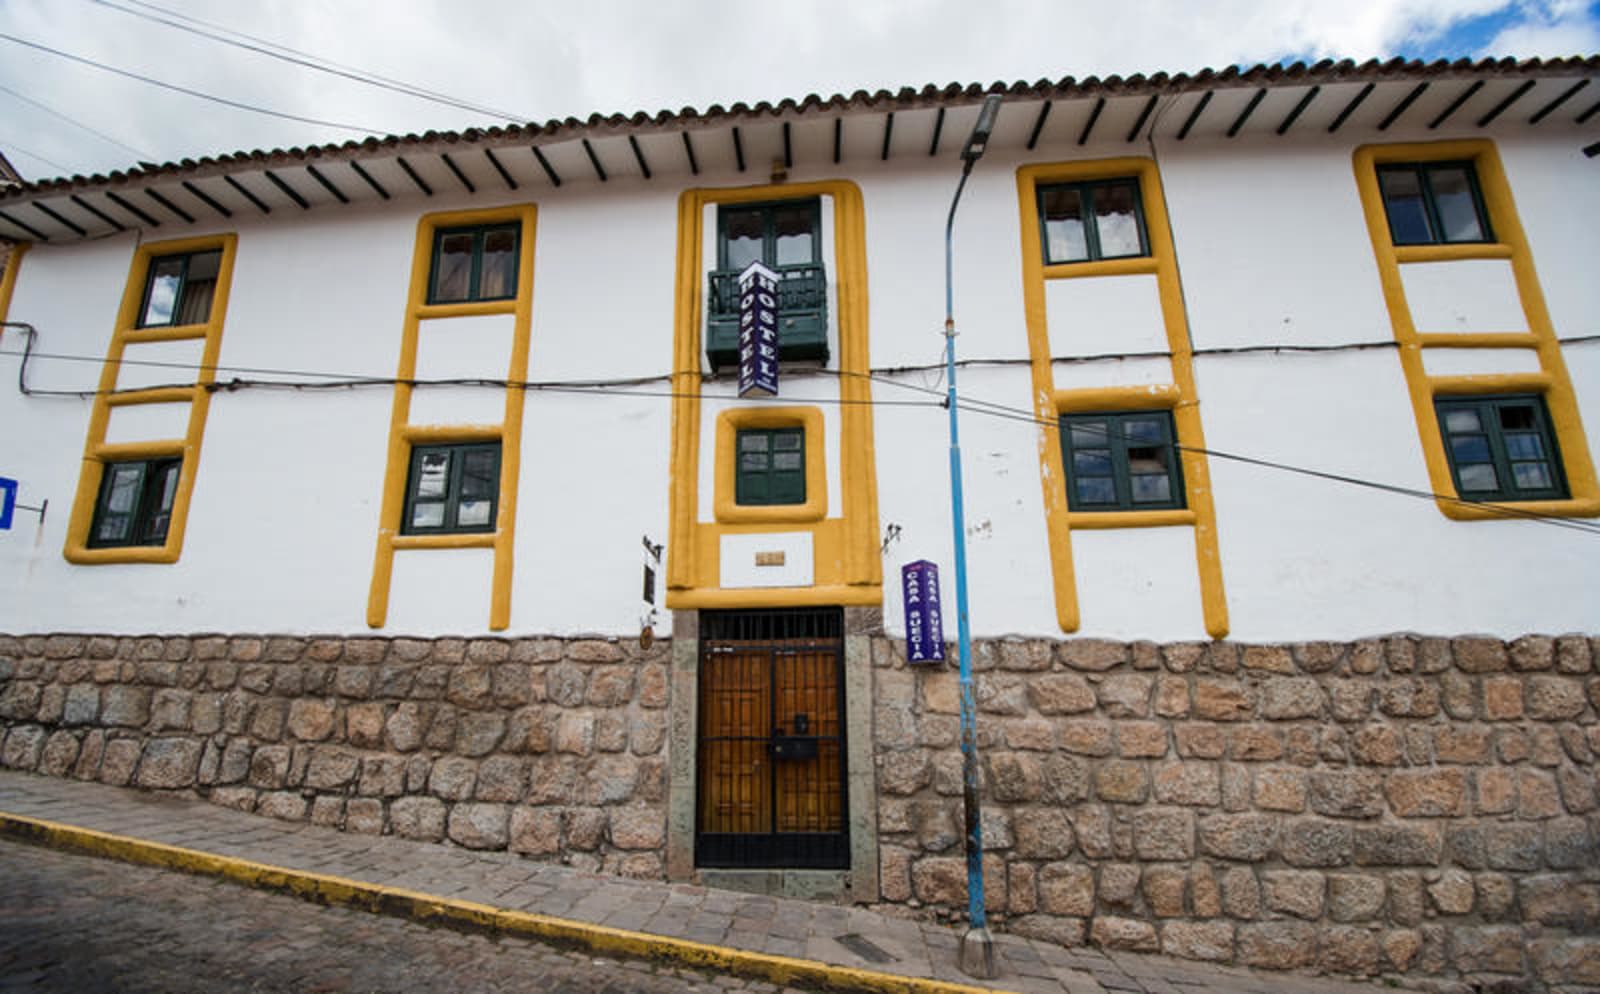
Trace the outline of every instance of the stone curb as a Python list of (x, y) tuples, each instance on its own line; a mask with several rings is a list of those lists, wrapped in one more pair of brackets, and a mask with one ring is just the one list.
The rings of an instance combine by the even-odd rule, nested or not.
[(790, 957), (771, 955), (507, 909), (266, 864), (40, 819), (0, 812), (0, 837), (115, 860), (224, 879), (253, 888), (284, 893), (307, 900), (468, 931), (524, 935), (599, 952), (729, 973), (784, 985), (801, 985), (832, 991), (872, 994), (1007, 994), (996, 989), (877, 972)]

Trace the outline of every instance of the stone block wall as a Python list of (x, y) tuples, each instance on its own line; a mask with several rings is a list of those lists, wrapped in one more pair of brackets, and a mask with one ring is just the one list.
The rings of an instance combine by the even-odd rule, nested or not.
[(642, 877), (664, 876), (668, 641), (642, 652), (634, 642), (557, 640), (204, 637), (127, 638), (54, 635), (0, 639), (0, 766), (114, 784), (192, 792), (220, 805), (283, 819), (484, 849), (507, 849), (592, 870)]
[[(1398, 637), (1347, 644), (1242, 645), (1121, 643), (1091, 640), (990, 640), (974, 646), (983, 783), (986, 904), (999, 928), (1052, 940), (1259, 967), (1354, 975), (1533, 978), (1552, 985), (1600, 985), (1600, 835), (1595, 758), (1600, 744), (1600, 638), (1531, 636), (1513, 641)], [(956, 668), (908, 668), (901, 643), (878, 638), (873, 651), (882, 898), (962, 914), (966, 902)]]

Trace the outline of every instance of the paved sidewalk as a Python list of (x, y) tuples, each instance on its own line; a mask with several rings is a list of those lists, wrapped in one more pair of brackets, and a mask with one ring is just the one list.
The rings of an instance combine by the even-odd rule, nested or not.
[[(676, 960), (724, 972), (780, 979), (788, 969), (794, 982), (883, 991), (937, 991), (939, 982), (1037, 994), (1372, 994), (1390, 987), (1203, 965), (1162, 957), (1058, 946), (1005, 935), (995, 936), (1001, 976), (991, 983), (974, 981), (955, 969), (956, 930), (856, 908), (590, 874), (505, 853), (477, 853), (454, 847), (348, 833), (225, 810), (198, 799), (4, 771), (0, 773), (0, 829), (16, 837), (26, 835), (122, 858), (213, 874), (302, 896), (466, 927), (512, 930), (611, 951)], [(29, 820), (71, 826), (73, 830), (36, 831)]]

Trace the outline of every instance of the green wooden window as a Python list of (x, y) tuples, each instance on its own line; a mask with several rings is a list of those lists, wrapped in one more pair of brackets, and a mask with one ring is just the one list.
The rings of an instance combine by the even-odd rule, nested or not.
[(183, 462), (177, 457), (151, 460), (110, 463), (105, 465), (88, 543), (92, 547), (161, 546), (166, 542)]
[(499, 491), (501, 447), (499, 443), (474, 443), (470, 444), (417, 446), (413, 448), (401, 530), (402, 534), (428, 534), (486, 532), (495, 529)]
[(1559, 454), (1542, 395), (1514, 395), (1437, 397), (1435, 407), (1458, 496), (1465, 500), (1506, 500), (1563, 499), (1569, 496)]
[(202, 324), (208, 321), (220, 269), (222, 251), (218, 249), (193, 253), (159, 256), (150, 260), (137, 326), (141, 328)]
[(806, 500), (806, 473), (803, 428), (739, 430), (736, 437), (737, 463), (735, 500), (738, 505), (772, 505), (803, 504)]
[(1041, 185), (1037, 193), (1045, 264), (1068, 263), (1118, 258), (1148, 256), (1150, 252), (1138, 179), (1130, 177), (1095, 181)]
[(1421, 164), (1400, 164), (1379, 166), (1377, 174), (1393, 243), (1398, 245), (1485, 242), (1493, 240), (1474, 166), (1469, 162), (1441, 162)]
[(452, 303), (510, 299), (517, 295), (520, 225), (513, 223), (474, 227), (441, 229), (435, 233), (428, 299), (429, 303)]
[(1078, 511), (1146, 510), (1183, 508), (1186, 504), (1173, 420), (1170, 411), (1143, 411), (1123, 413), (1088, 413), (1063, 415), (1059, 422), (1070, 510)]
[(821, 263), (820, 240), (821, 214), (820, 199), (810, 199), (757, 204), (724, 206), (718, 211), (719, 234), (719, 269), (741, 271), (751, 262), (759, 261), (772, 268)]

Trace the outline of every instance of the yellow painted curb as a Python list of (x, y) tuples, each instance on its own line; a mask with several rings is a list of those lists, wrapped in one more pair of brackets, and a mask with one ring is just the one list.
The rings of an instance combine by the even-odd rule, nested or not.
[(801, 985), (836, 991), (858, 991), (873, 994), (1007, 994), (994, 989), (832, 965), (816, 961), (758, 953), (501, 908), (240, 859), (55, 822), (0, 812), (0, 837), (122, 861), (226, 879), (255, 888), (283, 892), (308, 900), (457, 928), (520, 934), (627, 957), (674, 963), (769, 981), (779, 985)]

